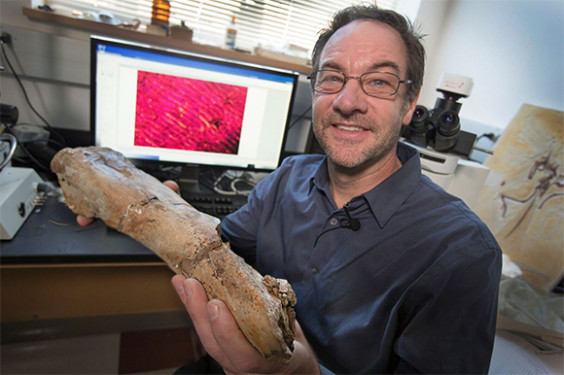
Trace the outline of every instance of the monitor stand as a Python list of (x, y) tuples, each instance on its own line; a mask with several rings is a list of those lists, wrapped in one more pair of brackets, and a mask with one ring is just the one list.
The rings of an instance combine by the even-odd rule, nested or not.
[(179, 179), (179, 183), (181, 194), (183, 195), (187, 193), (202, 193), (199, 181), (200, 169), (198, 165), (186, 164), (182, 165), (180, 174)]

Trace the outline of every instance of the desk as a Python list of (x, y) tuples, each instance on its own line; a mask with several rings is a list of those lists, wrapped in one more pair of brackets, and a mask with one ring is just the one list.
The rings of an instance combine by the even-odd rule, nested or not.
[(44, 205), (33, 212), (12, 240), (0, 242), (0, 277), (1, 299), (0, 318), (2, 323), (49, 319), (56, 319), (180, 311), (185, 310), (169, 282), (174, 273), (160, 259), (144, 246), (98, 221), (86, 229), (76, 225), (76, 216), (62, 203), (55, 198), (48, 198)]

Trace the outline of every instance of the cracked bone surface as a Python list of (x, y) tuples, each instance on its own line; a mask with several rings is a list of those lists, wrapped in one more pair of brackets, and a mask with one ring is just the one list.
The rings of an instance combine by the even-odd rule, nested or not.
[(163, 259), (174, 272), (197, 280), (203, 285), (209, 299), (219, 299), (226, 303), (246, 338), (268, 360), (278, 363), (288, 363), (293, 349), (296, 297), (287, 281), (268, 276), (264, 277), (231, 250), (228, 243), (223, 243), (219, 233), (220, 220), (198, 211), (160, 181), (137, 168), (120, 153), (108, 148), (94, 147), (65, 148), (56, 154), (51, 163), (51, 169), (57, 176), (67, 205), (76, 214), (103, 220), (107, 225), (137, 240)]

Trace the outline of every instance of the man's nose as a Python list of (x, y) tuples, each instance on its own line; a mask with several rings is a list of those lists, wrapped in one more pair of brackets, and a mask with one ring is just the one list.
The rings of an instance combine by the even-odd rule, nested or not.
[(344, 114), (351, 114), (355, 112), (360, 112), (364, 113), (367, 109), (367, 96), (362, 89), (360, 81), (357, 77), (349, 77), (340, 92), (338, 92), (333, 104), (335, 110)]

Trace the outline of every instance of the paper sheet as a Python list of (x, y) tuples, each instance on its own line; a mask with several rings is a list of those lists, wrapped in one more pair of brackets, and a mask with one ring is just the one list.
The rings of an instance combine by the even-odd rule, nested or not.
[(537, 349), (523, 338), (508, 331), (498, 330), (496, 336), (489, 374), (563, 374), (563, 353), (561, 352), (546, 354), (541, 354), (537, 353)]

